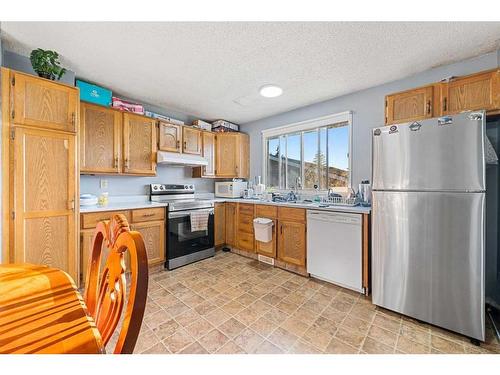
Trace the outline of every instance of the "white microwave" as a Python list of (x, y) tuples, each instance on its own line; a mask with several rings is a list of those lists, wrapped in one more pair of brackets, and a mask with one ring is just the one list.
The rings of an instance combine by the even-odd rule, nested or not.
[(231, 181), (227, 182), (215, 182), (215, 197), (232, 198), (237, 198), (242, 197), (244, 190), (247, 189), (247, 182), (240, 181), (236, 182)]

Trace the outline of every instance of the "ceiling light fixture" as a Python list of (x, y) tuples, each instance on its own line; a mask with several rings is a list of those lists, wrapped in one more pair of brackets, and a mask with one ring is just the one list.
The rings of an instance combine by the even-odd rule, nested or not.
[(269, 85), (262, 86), (259, 91), (261, 96), (268, 98), (273, 98), (282, 95), (283, 91), (281, 87), (274, 85), (269, 84)]

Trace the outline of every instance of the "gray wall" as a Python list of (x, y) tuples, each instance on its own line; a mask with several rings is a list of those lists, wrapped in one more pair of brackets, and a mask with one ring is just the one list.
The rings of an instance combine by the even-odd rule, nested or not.
[[(191, 178), (192, 168), (188, 167), (175, 167), (158, 165), (157, 170), (157, 176), (153, 177), (114, 176), (102, 176), (82, 175), (80, 178), (80, 193), (89, 193), (97, 195), (103, 191), (108, 191), (110, 196), (137, 195), (142, 195), (149, 194), (149, 184), (153, 183), (176, 184), (194, 184), (197, 192), (214, 192), (214, 181), (210, 179), (200, 178)], [(108, 188), (100, 190), (100, 179), (104, 179), (108, 180)]]
[(262, 174), (262, 139), (261, 134), (262, 130), (345, 111), (353, 111), (353, 128), (352, 171), (353, 187), (357, 187), (360, 181), (366, 179), (371, 179), (371, 128), (384, 125), (384, 98), (387, 94), (412, 88), (438, 81), (445, 77), (452, 75), (457, 76), (494, 68), (498, 66), (499, 52), (492, 53), (450, 65), (438, 67), (407, 78), (311, 105), (242, 125), (241, 130), (250, 135), (251, 177)]

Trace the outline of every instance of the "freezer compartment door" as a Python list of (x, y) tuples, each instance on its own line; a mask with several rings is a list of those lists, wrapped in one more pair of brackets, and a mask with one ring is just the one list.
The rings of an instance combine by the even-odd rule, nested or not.
[(373, 228), (372, 269), (373, 303), (383, 307), (480, 340), (484, 340), (484, 222), (485, 197), (483, 193), (394, 192), (377, 192), (373, 192)]
[(485, 191), (484, 133), (485, 129), (483, 112), (473, 112), (415, 122), (378, 128), (373, 130), (373, 186), (374, 190), (456, 191)]

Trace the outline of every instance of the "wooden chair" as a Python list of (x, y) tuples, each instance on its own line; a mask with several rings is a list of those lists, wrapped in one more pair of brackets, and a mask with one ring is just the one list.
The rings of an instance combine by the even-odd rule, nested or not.
[[(118, 340), (114, 350), (115, 354), (129, 354), (133, 352), (140, 330), (145, 309), (148, 285), (148, 266), (147, 255), (143, 239), (139, 232), (130, 230), (128, 223), (124, 215), (115, 214), (110, 221), (103, 221), (98, 223), (95, 231), (86, 278), (86, 288), (84, 296), (88, 311), (95, 321), (98, 329), (102, 336), (104, 346), (108, 343), (119, 322), (125, 302), (126, 290), (126, 281), (125, 274), (126, 268), (125, 255), (128, 250), (129, 257), (131, 284), (126, 310)], [(101, 265), (103, 243), (110, 251), (102, 271)]]

